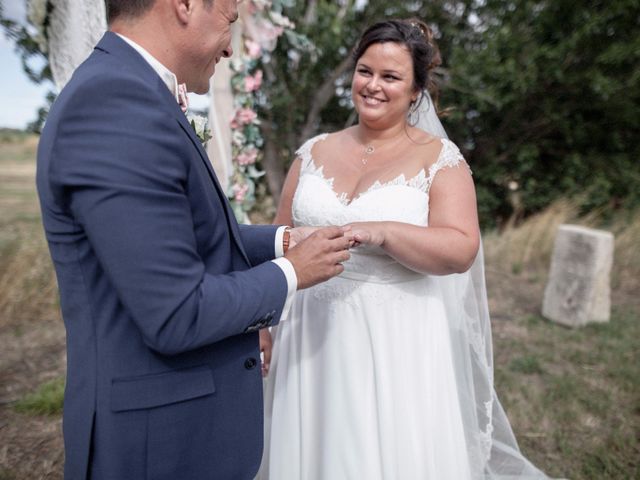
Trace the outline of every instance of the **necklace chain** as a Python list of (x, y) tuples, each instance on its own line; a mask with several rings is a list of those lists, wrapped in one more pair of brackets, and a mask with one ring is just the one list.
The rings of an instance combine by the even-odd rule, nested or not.
[[(368, 163), (370, 158), (376, 151), (376, 147), (371, 143), (364, 145), (364, 150), (362, 156), (360, 160), (365, 167)], [(390, 146), (388, 145), (395, 146), (397, 143), (399, 137), (400, 139), (400, 135), (398, 135), (383, 142), (379, 147), (384, 146)]]
[(363, 165), (367, 165), (368, 159), (367, 157), (372, 155), (375, 151), (375, 149), (373, 145), (369, 145), (367, 146), (366, 146), (364, 151), (364, 155), (366, 155), (361, 158), (361, 161)]

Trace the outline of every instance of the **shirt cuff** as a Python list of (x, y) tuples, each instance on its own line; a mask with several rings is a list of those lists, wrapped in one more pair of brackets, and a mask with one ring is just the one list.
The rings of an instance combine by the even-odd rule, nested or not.
[[(283, 240), (285, 229), (286, 231), (287, 226), (281, 226), (276, 230), (275, 239), (275, 257), (276, 259), (284, 256)], [(293, 271), (293, 267), (292, 268)]]
[(294, 268), (291, 262), (287, 258), (281, 257), (271, 261), (282, 269), (287, 281), (287, 295), (280, 320), (281, 321), (286, 318), (293, 302), (297, 288), (297, 276)]

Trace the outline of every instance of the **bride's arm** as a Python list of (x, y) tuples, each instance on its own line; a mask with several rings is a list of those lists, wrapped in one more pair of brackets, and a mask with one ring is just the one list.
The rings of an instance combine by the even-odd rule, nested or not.
[(416, 271), (439, 275), (464, 272), (471, 266), (479, 248), (480, 236), (478, 221), (475, 190), (469, 170), (463, 163), (456, 167), (445, 167), (437, 172), (430, 190), (429, 215), (429, 227), (424, 227), (398, 222), (366, 222), (352, 224), (356, 241), (365, 244), (379, 245), (391, 256), (404, 265)]
[[(293, 199), (298, 183), (301, 167), (301, 162), (300, 158), (296, 158), (293, 162), (289, 170), (283, 186), (277, 212), (275, 217), (273, 223), (279, 225), (293, 225), (292, 210), (292, 205)], [(290, 248), (294, 247), (295, 245), (303, 240), (319, 228), (316, 227), (299, 227), (291, 229)]]

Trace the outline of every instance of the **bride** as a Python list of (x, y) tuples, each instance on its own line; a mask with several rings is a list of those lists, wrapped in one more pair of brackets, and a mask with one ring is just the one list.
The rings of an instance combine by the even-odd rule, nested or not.
[[(504, 478), (547, 478), (521, 455), (493, 388), (492, 355), (475, 192), (470, 169), (456, 146), (446, 138), (429, 98), (430, 70), (439, 63), (439, 53), (428, 27), (419, 21), (390, 20), (373, 25), (363, 34), (354, 52), (355, 67), (351, 94), (360, 123), (342, 131), (309, 139), (300, 149), (285, 184), (276, 222), (296, 226), (351, 225), (356, 244), (341, 276), (297, 294), (289, 318), (273, 329), (273, 351), (265, 392), (265, 450), (259, 478), (278, 480), (395, 479), (446, 480)], [(419, 113), (419, 126), (413, 121)]]

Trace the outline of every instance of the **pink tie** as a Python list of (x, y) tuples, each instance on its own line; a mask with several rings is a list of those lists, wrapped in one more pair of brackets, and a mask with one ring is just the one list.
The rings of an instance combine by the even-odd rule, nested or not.
[(184, 113), (186, 113), (188, 109), (188, 103), (187, 88), (185, 83), (183, 83), (178, 85), (178, 89), (177, 93), (178, 97), (178, 103), (181, 109)]

